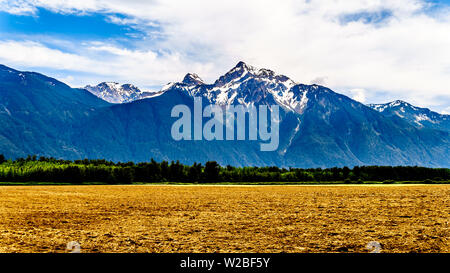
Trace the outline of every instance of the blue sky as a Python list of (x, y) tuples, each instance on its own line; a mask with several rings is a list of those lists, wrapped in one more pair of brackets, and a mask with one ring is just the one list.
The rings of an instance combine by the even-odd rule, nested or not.
[(135, 84), (141, 88), (155, 91), (168, 82), (181, 80), (185, 73), (194, 72), (211, 82), (242, 60), (258, 67), (270, 68), (301, 83), (320, 83), (365, 103), (377, 103), (400, 99), (445, 113), (450, 112), (450, 0), (434, 1), (407, 0), (389, 1), (346, 0), (292, 1), (249, 0), (244, 2), (236, 0), (224, 1), (182, 0), (148, 1), (91, 0), (77, 1), (18, 1), (0, 0), (0, 63), (19, 69), (37, 71), (57, 78), (75, 87), (107, 81)]
[(97, 13), (81, 15), (73, 14), (62, 14), (53, 12), (42, 8), (38, 8), (35, 15), (31, 16), (12, 14), (3, 11), (0, 15), (2, 19), (2, 34), (22, 34), (26, 35), (35, 34), (45, 34), (63, 37), (70, 39), (76, 37), (83, 39), (98, 39), (111, 38), (115, 39), (122, 36), (126, 36), (129, 34), (141, 34), (140, 32), (125, 25), (119, 25), (108, 22), (108, 18), (106, 14)]

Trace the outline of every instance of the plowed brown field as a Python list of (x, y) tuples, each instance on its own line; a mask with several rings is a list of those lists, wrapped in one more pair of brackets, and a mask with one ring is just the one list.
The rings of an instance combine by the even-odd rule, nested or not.
[(74, 240), (80, 243), (82, 252), (368, 252), (366, 246), (369, 241), (379, 241), (383, 252), (450, 252), (449, 228), (450, 214), (450, 185), (390, 186), (6, 186), (0, 187), (0, 252), (66, 252), (67, 243)]

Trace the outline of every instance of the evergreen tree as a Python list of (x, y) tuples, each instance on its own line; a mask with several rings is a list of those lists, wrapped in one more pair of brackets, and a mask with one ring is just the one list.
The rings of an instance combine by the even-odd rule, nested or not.
[(208, 182), (215, 182), (219, 180), (220, 167), (216, 161), (208, 161), (207, 163), (206, 161), (204, 172), (205, 181)]
[(342, 173), (343, 171), (343, 176), (344, 180), (348, 178), (350, 173), (350, 169), (346, 166), (344, 168), (343, 166)]

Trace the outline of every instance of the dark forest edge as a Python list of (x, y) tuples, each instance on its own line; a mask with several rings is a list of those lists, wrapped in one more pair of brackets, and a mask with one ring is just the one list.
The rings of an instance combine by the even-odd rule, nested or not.
[(8, 160), (0, 154), (0, 185), (49, 185), (108, 184), (145, 184), (149, 183), (166, 184), (248, 184), (253, 185), (304, 184), (407, 184), (411, 183), (440, 184), (450, 183), (450, 168), (430, 168), (414, 166), (361, 166), (336, 168), (315, 168), (311, 169), (268, 167), (244, 167), (220, 166), (216, 161), (209, 161), (204, 164), (196, 163), (190, 166), (175, 162), (157, 162), (152, 159), (150, 162), (136, 163), (131, 162), (117, 163), (101, 159), (65, 160), (44, 157), (30, 156), (13, 160)]

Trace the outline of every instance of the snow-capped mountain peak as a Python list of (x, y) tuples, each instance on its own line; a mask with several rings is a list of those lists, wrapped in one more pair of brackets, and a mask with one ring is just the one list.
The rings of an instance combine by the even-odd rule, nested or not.
[(83, 89), (85, 89), (100, 98), (111, 103), (125, 103), (141, 99), (153, 97), (162, 93), (160, 92), (154, 92), (142, 91), (137, 87), (131, 84), (120, 84), (116, 82), (103, 82), (95, 86), (88, 85)]
[(296, 84), (293, 80), (283, 75), (278, 75), (273, 71), (268, 69), (262, 68), (260, 69), (253, 66), (240, 61), (237, 65), (217, 80), (214, 85), (218, 86), (222, 86), (227, 85), (238, 82), (242, 82), (251, 79), (255, 79), (263, 80), (274, 83), (282, 84), (288, 89)]
[(308, 101), (306, 94), (301, 88), (292, 88), (298, 84), (286, 76), (277, 74), (273, 71), (268, 69), (260, 69), (240, 61), (236, 66), (222, 76), (212, 84), (205, 84), (198, 75), (191, 73), (186, 75), (181, 83), (170, 83), (164, 87), (161, 91), (165, 92), (174, 88), (183, 90), (192, 96), (201, 96), (207, 99), (211, 103), (222, 105), (239, 104), (249, 105), (250, 104), (278, 104), (286, 109), (300, 113), (304, 110)]
[(204, 84), (204, 82), (197, 74), (193, 73), (187, 73), (183, 79), (182, 83), (189, 85), (197, 85)]

